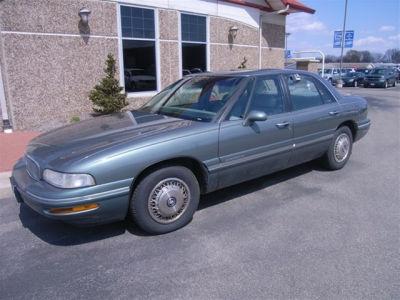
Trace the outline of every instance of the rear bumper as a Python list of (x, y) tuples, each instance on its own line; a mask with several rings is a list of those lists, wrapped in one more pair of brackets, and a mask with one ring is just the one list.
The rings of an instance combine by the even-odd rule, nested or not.
[[(108, 223), (115, 221), (122, 220), (126, 217), (129, 203), (129, 197), (130, 185), (124, 186), (120, 184), (111, 184), (109, 189), (99, 186), (90, 188), (89, 192), (88, 188), (76, 189), (74, 191), (55, 188), (42, 181), (37, 181), (31, 178), (26, 171), (23, 163), (19, 162), (14, 168), (10, 181), (17, 201), (22, 202), (38, 213), (48, 218), (55, 219), (78, 225), (94, 225)], [(71, 207), (84, 204), (91, 204), (93, 203), (98, 204), (97, 208), (85, 211), (62, 214), (53, 214), (50, 209)], [(129, 182), (124, 182), (125, 185)]]
[(371, 125), (371, 121), (368, 119), (363, 122), (358, 123), (357, 126), (357, 133), (354, 141), (358, 141), (359, 140), (366, 135)]

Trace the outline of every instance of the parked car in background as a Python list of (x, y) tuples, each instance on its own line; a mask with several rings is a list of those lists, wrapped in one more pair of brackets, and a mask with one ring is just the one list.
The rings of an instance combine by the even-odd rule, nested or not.
[(148, 88), (152, 88), (156, 89), (156, 78), (154, 75), (150, 74), (150, 72), (143, 69), (137, 68), (127, 68), (124, 73), (125, 75), (125, 82), (126, 86), (132, 90), (139, 90)]
[(390, 86), (395, 86), (396, 84), (396, 75), (393, 69), (391, 68), (374, 68), (370, 73), (365, 76), (364, 83), (364, 87), (382, 87), (386, 88)]
[[(323, 78), (328, 81), (332, 84), (334, 84), (339, 77), (339, 69), (337, 68), (328, 68), (324, 70), (324, 73)], [(322, 69), (318, 69), (318, 72), (321, 77), (322, 75)]]
[(363, 84), (366, 75), (364, 73), (358, 72), (347, 72), (341, 76), (341, 78), (343, 82), (343, 86), (349, 86), (356, 87)]
[(373, 69), (363, 68), (358, 68), (357, 67), (356, 72), (365, 73), (363, 74), (367, 74)]
[(189, 75), (161, 91), (139, 110), (95, 118), (71, 125), (43, 134), (31, 141), (24, 156), (15, 164), (10, 181), (17, 200), (25, 203), (43, 216), (76, 224), (97, 224), (130, 218), (145, 231), (158, 234), (173, 231), (189, 223), (198, 206), (200, 195), (242, 182), (315, 159), (320, 159), (328, 169), (335, 170), (345, 166), (352, 152), (353, 143), (365, 136), (370, 126), (370, 121), (367, 116), (367, 101), (357, 96), (343, 96), (318, 76), (308, 72), (293, 70), (260, 70), (212, 74), (208, 73)]

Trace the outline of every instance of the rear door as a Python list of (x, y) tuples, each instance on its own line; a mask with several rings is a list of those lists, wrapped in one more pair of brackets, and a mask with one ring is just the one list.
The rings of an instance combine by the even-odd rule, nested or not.
[[(218, 168), (220, 187), (227, 186), (267, 174), (285, 168), (288, 163), (292, 146), (292, 127), (290, 123), (290, 112), (287, 111), (287, 104), (284, 99), (281, 76), (264, 76), (256, 78), (254, 83), (250, 83), (225, 119), (220, 125), (219, 146), (219, 150), (220, 164)], [(266, 113), (268, 117), (266, 121), (259, 121), (247, 126), (243, 126), (243, 121), (247, 113), (253, 110), (262, 111)]]
[(290, 165), (294, 165), (314, 159), (322, 155), (328, 148), (334, 133), (338, 125), (341, 114), (341, 108), (333, 96), (323, 84), (311, 76), (302, 74), (285, 75), (286, 88), (287, 94), (290, 101), (292, 112), (291, 122), (293, 123), (293, 155), (290, 161)]

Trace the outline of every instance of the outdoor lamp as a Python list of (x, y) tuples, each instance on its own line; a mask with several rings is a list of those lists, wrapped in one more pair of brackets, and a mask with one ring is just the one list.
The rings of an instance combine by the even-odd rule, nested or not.
[(82, 24), (86, 26), (87, 25), (88, 25), (89, 20), (89, 16), (91, 13), (91, 11), (90, 10), (86, 8), (82, 8), (79, 12), (79, 15), (81, 19)]
[(231, 39), (235, 39), (237, 34), (238, 28), (237, 26), (231, 26), (229, 29), (229, 35), (233, 38)]

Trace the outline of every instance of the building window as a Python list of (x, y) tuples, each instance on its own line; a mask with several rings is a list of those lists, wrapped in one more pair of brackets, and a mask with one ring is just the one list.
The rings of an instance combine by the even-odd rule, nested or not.
[(181, 18), (182, 62), (182, 70), (183, 76), (192, 73), (196, 73), (203, 72), (207, 70), (207, 32), (206, 17), (189, 14), (185, 14), (181, 13)]
[(155, 17), (154, 10), (127, 6), (121, 6), (121, 30), (123, 54), (123, 62), (125, 89), (126, 92), (134, 92), (157, 91), (156, 55), (155, 24)]

